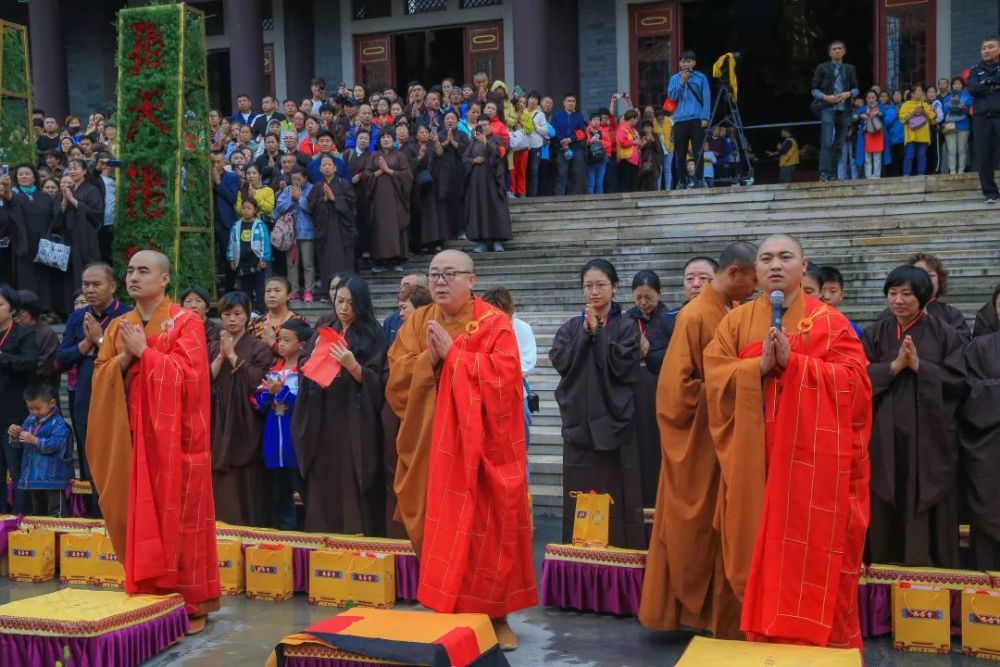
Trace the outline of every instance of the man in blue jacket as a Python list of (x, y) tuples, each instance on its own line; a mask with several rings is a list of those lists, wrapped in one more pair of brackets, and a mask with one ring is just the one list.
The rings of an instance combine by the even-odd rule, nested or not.
[[(696, 70), (696, 54), (690, 50), (684, 50), (679, 61), (680, 71), (672, 76), (668, 85), (667, 96), (677, 104), (673, 117), (673, 129), (675, 141), (674, 155), (676, 172), (679, 176), (678, 187), (706, 187), (703, 175), (703, 162), (701, 156), (711, 112), (711, 100), (708, 78), (702, 73)], [(695, 162), (695, 171), (694, 180), (690, 182), (687, 170), (689, 152)]]
[(225, 169), (225, 159), (223, 151), (213, 151), (211, 155), (214, 198), (213, 196), (215, 230), (216, 252), (218, 260), (224, 268), (224, 291), (231, 291), (235, 283), (235, 273), (231, 268), (226, 258), (226, 252), (230, 231), (237, 218), (235, 205), (240, 186), (240, 180), (237, 175)]
[(972, 122), (972, 129), (974, 140), (974, 152), (977, 160), (982, 191), (987, 204), (1000, 204), (1000, 191), (994, 178), (994, 169), (1000, 156), (1000, 39), (990, 36), (981, 43), (981, 62), (970, 69), (967, 90), (974, 100)]
[(576, 110), (577, 100), (575, 95), (567, 92), (563, 101), (563, 110), (553, 114), (550, 123), (555, 132), (555, 140), (558, 144), (551, 157), (557, 164), (557, 176), (554, 193), (558, 196), (568, 194), (572, 195), (585, 194), (587, 185), (585, 155), (586, 123), (582, 114)]

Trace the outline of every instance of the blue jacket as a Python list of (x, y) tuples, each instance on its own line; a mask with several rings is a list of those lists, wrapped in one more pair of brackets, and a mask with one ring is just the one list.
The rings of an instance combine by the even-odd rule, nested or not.
[[(253, 221), (251, 240), (251, 249), (258, 258), (270, 264), (272, 257), (272, 247), (270, 241), (270, 233), (266, 224), (259, 218)], [(230, 230), (229, 241), (227, 248), (227, 260), (231, 262), (240, 260), (240, 240), (239, 236), (240, 224), (234, 224)]]
[(291, 196), (291, 187), (287, 187), (281, 191), (277, 198), (273, 214), (277, 218), (291, 211), (295, 219), (296, 240), (313, 240), (315, 236), (314, 226), (307, 197), (313, 186), (311, 183), (306, 183), (297, 203)]
[(70, 314), (66, 323), (61, 344), (57, 353), (57, 360), (61, 371), (65, 372), (74, 367), (78, 367), (78, 380), (73, 404), (70, 408), (74, 423), (85, 426), (88, 422), (88, 414), (90, 403), (92, 379), (97, 351), (95, 350), (86, 356), (80, 354), (79, 345), (84, 338), (83, 327), (84, 315), (90, 313), (104, 329), (117, 317), (131, 311), (132, 307), (114, 299), (104, 313), (98, 314), (90, 305), (76, 310)]
[(399, 311), (397, 310), (388, 315), (384, 320), (382, 325), (384, 334), (387, 342), (390, 346), (394, 341), (396, 336), (403, 323)]
[[(865, 132), (865, 121), (859, 116), (866, 110), (867, 106), (852, 111), (852, 122), (856, 123), (857, 133), (854, 165), (864, 168), (865, 160), (865, 150), (864, 146)], [(891, 143), (889, 139), (891, 132), (888, 121), (888, 115), (892, 112), (892, 120), (896, 125), (901, 126), (891, 106), (879, 104), (878, 107), (881, 113), (883, 124), (884, 148), (882, 156), (882, 164), (883, 168), (887, 165), (892, 164), (891, 155)]]
[[(266, 379), (254, 392), (251, 398), (252, 405), (260, 412), (266, 415), (263, 439), (263, 456), (266, 468), (294, 468), (298, 467), (291, 431), (291, 423), (297, 397), (299, 377), (297, 371), (285, 371), (273, 367), (272, 372), (277, 372), (283, 375), (284, 385), (277, 395), (270, 394), (266, 387)], [(283, 405), (284, 409), (281, 415), (274, 409), (276, 405)]]
[(239, 176), (229, 171), (223, 171), (218, 185), (214, 186), (215, 219), (216, 233), (223, 236), (227, 234), (237, 219), (235, 205), (240, 185)]
[(963, 119), (960, 121), (956, 121), (956, 129), (959, 131), (970, 131), (970, 118), (969, 113), (973, 103), (973, 97), (966, 91), (964, 90), (958, 95), (961, 105), (964, 105), (964, 109), (957, 107), (952, 107), (951, 102), (954, 92), (949, 92), (942, 100), (944, 111), (946, 118), (944, 122), (948, 122), (947, 116), (954, 111), (957, 114), (963, 114)]
[(71, 430), (56, 407), (48, 415), (40, 420), (31, 415), (22, 423), (22, 429), (37, 435), (38, 443), (33, 445), (10, 438), (10, 446), (24, 449), (21, 464), (21, 476), (17, 487), (22, 490), (64, 490), (73, 474), (72, 463)]
[(885, 120), (884, 127), (886, 128), (887, 136), (889, 140), (889, 145), (899, 145), (904, 143), (905, 134), (903, 124), (898, 118), (898, 114), (899, 108), (893, 104), (883, 105)]
[(586, 123), (581, 113), (577, 112), (570, 114), (563, 110), (551, 114), (550, 125), (555, 131), (555, 142), (557, 145), (564, 139), (569, 139), (572, 144), (580, 143), (584, 140), (577, 137), (577, 131), (582, 132), (584, 137), (586, 136)]
[[(309, 182), (312, 184), (318, 183), (324, 179), (320, 170), (320, 161), (319, 156), (322, 154), (319, 154), (311, 159), (306, 169)], [(333, 153), (336, 170), (337, 175), (350, 180), (351, 176), (344, 161), (339, 153)]]
[[(380, 130), (378, 126), (373, 123), (370, 128), (370, 143), (368, 152), (375, 152), (379, 147), (379, 142)], [(356, 134), (358, 127), (352, 125), (346, 137), (346, 148), (351, 149), (356, 148)]]
[(667, 95), (678, 104), (673, 114), (673, 122), (676, 123), (689, 120), (709, 120), (711, 111), (711, 96), (708, 79), (701, 71), (694, 70), (685, 85), (681, 85), (681, 73), (676, 73), (670, 78), (668, 86)]

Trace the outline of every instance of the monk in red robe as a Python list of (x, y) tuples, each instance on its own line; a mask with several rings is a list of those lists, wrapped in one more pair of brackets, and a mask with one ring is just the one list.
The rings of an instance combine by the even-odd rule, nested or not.
[[(801, 280), (808, 263), (797, 240), (784, 234), (767, 238), (758, 249), (756, 265), (762, 296), (728, 313), (705, 351), (705, 380), (710, 429), (722, 469), (716, 520), (720, 528), (725, 573), (743, 606), (740, 628), (750, 640), (838, 647), (862, 648), (857, 605), (857, 589), (869, 512), (869, 438), (872, 420), (872, 393), (864, 351), (848, 320), (837, 310), (802, 292)], [(772, 326), (771, 292), (779, 290), (785, 294), (780, 329)]]
[(517, 639), (506, 620), (508, 614), (538, 603), (532, 560), (523, 411), (523, 386), (518, 349), (510, 318), (471, 293), (476, 281), (472, 259), (458, 250), (447, 250), (433, 257), (428, 274), (433, 303), (412, 313), (402, 326), (389, 353), (389, 377), (385, 398), (401, 422), (397, 443), (398, 458), (395, 482), (399, 515), (420, 557), (419, 601), (428, 608), (445, 613), (484, 613), (491, 616), (500, 646), (505, 650), (517, 648)]
[(189, 634), (202, 631), (208, 612), (218, 610), (220, 591), (216, 550), (215, 517), (211, 482), (209, 397), (210, 383), (204, 326), (199, 316), (172, 303), (165, 292), (170, 280), (168, 257), (156, 251), (140, 251), (129, 262), (126, 287), (137, 308), (111, 321), (101, 341), (95, 368), (87, 444), (87, 454), (110, 538), (120, 561), (124, 563), (127, 593), (159, 594), (178, 593), (184, 597), (191, 622)]

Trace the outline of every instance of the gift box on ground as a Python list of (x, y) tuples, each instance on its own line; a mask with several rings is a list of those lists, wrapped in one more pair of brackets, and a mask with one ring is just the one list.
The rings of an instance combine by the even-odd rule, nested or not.
[(856, 649), (839, 649), (712, 639), (696, 636), (692, 640), (676, 665), (680, 667), (731, 667), (737, 665), (743, 667), (859, 667), (863, 665), (861, 653)]
[(28, 529), (14, 531), (8, 535), (8, 558), (9, 576), (10, 580), (36, 583), (50, 580), (54, 577), (56, 558), (55, 535), (52, 531), (42, 529), (38, 530)]
[(93, 585), (112, 588), (124, 588), (124, 569), (117, 557), (110, 538), (102, 531), (83, 533), (66, 533), (61, 535), (59, 541), (60, 581), (64, 583)]
[(309, 602), (314, 605), (343, 607), (351, 605), (381, 608), (391, 608), (396, 602), (395, 577), (395, 558), (389, 554), (328, 550), (311, 551), (309, 562)]
[(569, 495), (575, 499), (575, 508), (572, 543), (577, 546), (584, 546), (604, 548), (608, 546), (609, 538), (610, 505), (614, 502), (609, 494), (599, 494), (593, 491), (587, 492), (572, 491)]
[[(162, 596), (128, 595), (122, 592), (65, 588), (53, 593), (23, 599), (0, 606), (0, 665), (49, 667), (58, 663), (78, 667), (83, 665), (125, 667), (137, 667), (160, 653), (184, 636), (189, 626), (183, 598), (179, 595)], [(68, 661), (63, 657), (66, 650), (70, 653)]]
[(288, 545), (260, 544), (246, 548), (245, 554), (246, 574), (246, 597), (253, 599), (267, 600), (282, 602), (290, 598), (293, 594), (292, 548)]
[(246, 590), (246, 575), (245, 562), (241, 540), (235, 539), (217, 539), (217, 554), (221, 593), (225, 595), (240, 595)]
[(904, 583), (894, 584), (892, 591), (892, 631), (893, 645), (896, 650), (948, 654), (951, 648), (950, 631), (950, 601), (948, 589), (939, 586)]
[(983, 659), (1000, 660), (1000, 590), (966, 589), (962, 594), (962, 636), (961, 641), (963, 654)]

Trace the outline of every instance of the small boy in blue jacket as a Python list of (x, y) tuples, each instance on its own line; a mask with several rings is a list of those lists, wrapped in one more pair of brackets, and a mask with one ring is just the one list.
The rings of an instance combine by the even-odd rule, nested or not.
[(11, 447), (24, 448), (18, 486), (20, 490), (26, 491), (30, 499), (33, 515), (64, 517), (64, 492), (72, 476), (72, 433), (59, 411), (52, 386), (44, 383), (27, 387), (23, 395), (29, 414), (22, 425), (11, 424), (8, 433)]
[(263, 443), (263, 455), (270, 483), (272, 511), (277, 523), (277, 528), (283, 530), (296, 530), (297, 522), (293, 493), (298, 490), (304, 503), (304, 485), (298, 465), (290, 428), (298, 390), (299, 375), (298, 368), (299, 357), (305, 344), (311, 338), (312, 330), (303, 320), (292, 319), (284, 323), (276, 336), (279, 358), (250, 398), (253, 407), (266, 415)]

